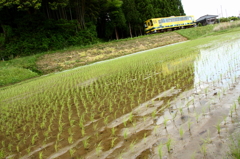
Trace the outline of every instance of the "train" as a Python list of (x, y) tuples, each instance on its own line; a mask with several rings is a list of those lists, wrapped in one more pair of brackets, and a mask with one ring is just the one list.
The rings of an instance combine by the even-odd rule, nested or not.
[(146, 34), (150, 34), (154, 33), (163, 32), (170, 30), (174, 30), (186, 28), (194, 27), (196, 26), (196, 22), (194, 16), (170, 16), (172, 17), (167, 17), (155, 18), (149, 19), (144, 22), (145, 32)]

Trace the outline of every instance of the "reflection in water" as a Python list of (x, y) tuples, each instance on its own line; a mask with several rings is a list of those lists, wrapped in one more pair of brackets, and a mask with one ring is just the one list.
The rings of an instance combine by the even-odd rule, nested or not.
[(240, 39), (235, 41), (227, 43), (220, 47), (201, 50), (200, 55), (196, 60), (194, 64), (195, 68), (194, 74), (195, 74), (194, 84), (196, 88), (201, 82), (201, 85), (206, 83), (207, 82), (214, 82), (221, 81), (222, 85), (232, 80), (240, 75), (240, 69), (239, 71), (240, 61)]

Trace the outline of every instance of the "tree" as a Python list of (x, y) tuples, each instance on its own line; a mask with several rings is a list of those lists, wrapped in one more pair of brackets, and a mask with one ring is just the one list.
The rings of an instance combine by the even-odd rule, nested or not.
[(124, 0), (123, 3), (123, 9), (125, 14), (126, 20), (128, 24), (130, 37), (132, 38), (133, 37), (132, 34), (132, 24), (135, 25), (137, 24), (140, 15), (138, 11), (137, 12), (137, 8), (136, 5), (135, 0)]

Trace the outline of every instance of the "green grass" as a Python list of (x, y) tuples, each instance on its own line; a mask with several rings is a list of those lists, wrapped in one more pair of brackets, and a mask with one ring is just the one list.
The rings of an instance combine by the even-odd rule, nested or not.
[(38, 76), (38, 74), (34, 72), (33, 72), (30, 70), (22, 68), (14, 67), (10, 66), (12, 67), (4, 67), (0, 68), (0, 86), (2, 86), (18, 82), (34, 77)]
[(191, 40), (196, 39), (205, 35), (207, 35), (212, 32), (213, 32), (214, 25), (206, 25), (208, 26), (196, 27), (187, 29), (183, 29), (176, 31), (176, 32), (185, 37)]
[(36, 61), (38, 56), (41, 56), (39, 55), (32, 55), (34, 56), (30, 56), (21, 58), (12, 59), (14, 60), (4, 61), (0, 62), (0, 86), (3, 86), (15, 83), (28, 79), (39, 76), (39, 74), (42, 74), (37, 70), (36, 65)]
[(203, 37), (210, 36), (218, 35), (228, 33), (239, 31), (240, 31), (240, 24), (238, 20), (237, 22), (229, 23), (223, 23), (211, 25), (204, 26), (191, 28), (187, 29), (177, 30), (176, 32), (185, 37), (191, 40)]

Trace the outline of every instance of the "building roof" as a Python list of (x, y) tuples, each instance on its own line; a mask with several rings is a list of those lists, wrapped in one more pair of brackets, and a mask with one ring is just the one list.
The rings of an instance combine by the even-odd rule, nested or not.
[(217, 15), (205, 15), (201, 17), (196, 20), (196, 22), (199, 22), (206, 19), (213, 18), (215, 18), (219, 16)]

